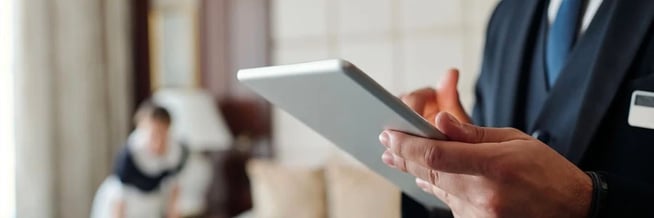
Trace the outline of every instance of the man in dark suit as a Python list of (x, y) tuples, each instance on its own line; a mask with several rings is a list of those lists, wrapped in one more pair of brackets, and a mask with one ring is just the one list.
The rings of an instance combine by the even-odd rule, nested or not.
[[(455, 70), (448, 72), (437, 89), (422, 89), (405, 96), (401, 99), (446, 134), (450, 141), (431, 140), (386, 130), (380, 136), (380, 141), (388, 148), (381, 158), (387, 165), (417, 176), (416, 184), (448, 204), (455, 216), (468, 217), (654, 217), (654, 164), (654, 12), (654, 0), (503, 0), (498, 5), (489, 22), (481, 74), (476, 85), (476, 105), (470, 119), (461, 108), (456, 89), (458, 74)], [(403, 203), (404, 215), (419, 215), (418, 211), (406, 209), (415, 206), (406, 197)]]

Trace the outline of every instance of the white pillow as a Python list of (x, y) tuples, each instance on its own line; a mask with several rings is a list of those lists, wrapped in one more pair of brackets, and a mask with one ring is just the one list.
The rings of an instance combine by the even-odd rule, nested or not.
[(250, 180), (253, 200), (254, 212), (257, 218), (327, 218), (325, 198), (325, 184), (323, 170), (319, 169), (305, 169), (288, 167), (280, 165), (270, 161), (254, 160), (248, 163), (247, 169)]
[(329, 214), (331, 218), (373, 217), (378, 218), (397, 218), (401, 216), (401, 191), (388, 181), (362, 165), (349, 162), (350, 158), (331, 158), (326, 167), (326, 176), (328, 195), (328, 200)]

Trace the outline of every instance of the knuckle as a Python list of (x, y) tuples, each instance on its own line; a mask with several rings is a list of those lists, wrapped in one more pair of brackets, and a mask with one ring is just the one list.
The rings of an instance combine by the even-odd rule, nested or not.
[(400, 169), (401, 171), (406, 173), (407, 171), (408, 173), (407, 165), (406, 161), (402, 160), (400, 165), (401, 165)]
[(416, 93), (415, 92), (411, 92), (413, 93), (410, 93), (401, 97), (401, 99), (404, 103), (408, 104), (416, 101), (417, 99), (418, 98)]
[(451, 195), (445, 191), (441, 190), (442, 189), (435, 187), (437, 188), (432, 188), (432, 190), (431, 190), (434, 195), (441, 200), (446, 204), (451, 207), (454, 200), (453, 200)]
[(505, 217), (504, 214), (507, 214), (507, 207), (503, 202), (498, 200), (494, 200), (493, 202), (492, 200), (487, 209), (489, 210), (493, 217)]
[(473, 128), (474, 132), (475, 138), (479, 139), (479, 141), (487, 141), (487, 132), (482, 128)]
[(400, 156), (400, 157), (404, 157), (406, 150), (410, 147), (404, 146), (405, 141), (402, 134), (393, 134), (390, 141), (391, 141), (391, 151), (396, 154)]
[(523, 133), (523, 132), (515, 128), (504, 128), (512, 135), (522, 135)]
[(453, 202), (452, 199), (451, 195), (447, 192), (443, 191), (442, 194), (443, 201), (447, 204), (451, 204)]
[(504, 201), (502, 196), (501, 194), (497, 192), (493, 192), (493, 193), (478, 198), (476, 204), (482, 208), (486, 211), (487, 211), (491, 218), (492, 217), (505, 217), (505, 214), (507, 214), (510, 206)]
[(513, 163), (513, 162), (506, 158), (507, 154), (500, 154), (495, 156), (488, 159), (485, 164), (485, 174), (490, 176), (496, 179), (501, 182), (509, 182), (514, 181), (518, 176), (518, 166)]
[(424, 94), (423, 95), (429, 96), (433, 96), (437, 93), (436, 89), (435, 89), (431, 87), (426, 87), (421, 89), (420, 88), (420, 92)]
[(407, 166), (406, 162), (403, 158), (397, 157), (396, 156), (394, 162), (397, 163), (396, 167), (403, 172), (407, 172)]
[(429, 182), (434, 186), (439, 186), (439, 181), (440, 181), (438, 172), (437, 172), (434, 170), (429, 170)]
[(441, 152), (438, 146), (428, 146), (423, 154), (425, 154), (423, 158), (427, 166), (433, 169), (438, 169), (441, 167), (442, 163), (442, 150)]

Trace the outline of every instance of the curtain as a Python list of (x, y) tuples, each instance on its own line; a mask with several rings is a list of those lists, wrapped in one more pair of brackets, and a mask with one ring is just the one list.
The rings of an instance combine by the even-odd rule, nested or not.
[(95, 190), (110, 171), (113, 155), (126, 139), (130, 126), (131, 101), (129, 11), (130, 0), (19, 0), (19, 13), (18, 72), (16, 76), (16, 144), (17, 217), (88, 217)]

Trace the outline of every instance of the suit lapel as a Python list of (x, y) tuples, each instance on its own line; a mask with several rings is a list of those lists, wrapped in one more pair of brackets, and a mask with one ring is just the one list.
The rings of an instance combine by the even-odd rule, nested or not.
[[(556, 131), (560, 131), (570, 128), (568, 132), (563, 132), (560, 138), (556, 140), (550, 145), (556, 150), (564, 154), (572, 162), (577, 163), (581, 160), (620, 86), (630, 66), (635, 59), (639, 48), (650, 26), (654, 9), (654, 1), (618, 0), (605, 0), (604, 4), (596, 16), (607, 16), (604, 27), (600, 27), (593, 22), (587, 31), (589, 35), (582, 40), (571, 56), (571, 60), (574, 64), (564, 67), (562, 75), (553, 88), (535, 124), (536, 128), (544, 128)], [(592, 50), (593, 44), (599, 42), (599, 46)], [(580, 73), (589, 69), (591, 73)], [(572, 110), (575, 115), (569, 116)], [(603, 15), (599, 13), (607, 13)]]
[(600, 47), (599, 54), (590, 79), (581, 108), (578, 125), (567, 157), (577, 164), (583, 156), (601, 122), (609, 108), (630, 67), (634, 60), (652, 22), (654, 7), (654, 1), (622, 0), (613, 0), (607, 3), (614, 3), (614, 11), (607, 30), (604, 42)]
[(544, 10), (544, 6), (547, 1), (533, 1), (516, 1), (515, 5), (512, 10), (513, 14), (510, 16), (514, 19), (508, 19), (508, 23), (503, 27), (515, 30), (505, 35), (504, 48), (505, 52), (497, 71), (500, 72), (497, 78), (492, 78), (498, 80), (497, 93), (498, 101), (494, 105), (495, 112), (490, 124), (497, 127), (516, 126), (519, 122), (516, 121), (516, 107), (521, 97), (517, 95), (524, 84), (520, 82), (523, 77), (523, 72), (528, 72), (528, 67), (525, 57), (533, 51), (533, 43), (538, 32), (539, 20)]

